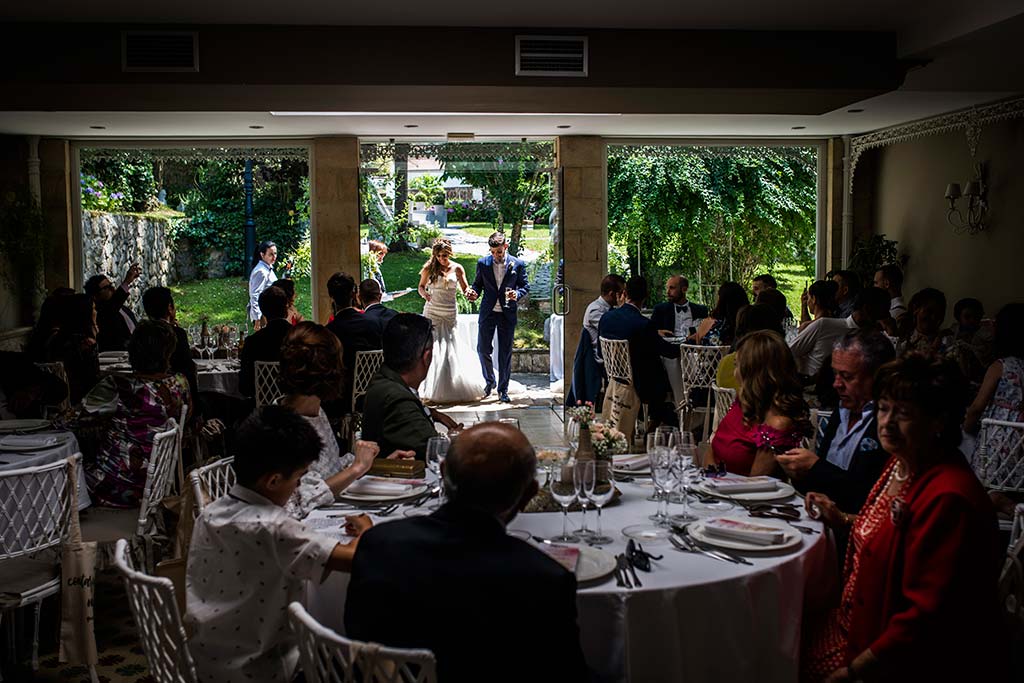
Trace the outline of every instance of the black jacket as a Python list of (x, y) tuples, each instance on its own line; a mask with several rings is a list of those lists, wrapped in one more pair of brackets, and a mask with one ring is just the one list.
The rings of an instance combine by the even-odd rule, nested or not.
[(286, 318), (270, 320), (266, 326), (246, 338), (240, 356), (239, 390), (242, 395), (249, 397), (255, 396), (255, 361), (279, 362), (281, 357), (281, 347), (284, 339), (292, 327)]
[(122, 351), (127, 349), (127, 343), (131, 336), (128, 324), (122, 314), (122, 309), (133, 323), (137, 323), (134, 313), (125, 304), (129, 295), (123, 287), (117, 287), (110, 299), (104, 302), (96, 301), (98, 331), (97, 338), (97, 344), (100, 352), (111, 351)]
[(367, 318), (376, 321), (383, 335), (387, 323), (397, 315), (398, 311), (384, 306), (378, 303), (371, 305), (365, 309), (363, 315)]
[(599, 324), (599, 337), (615, 340), (629, 340), (630, 356), (636, 392), (643, 403), (660, 403), (671, 389), (665, 369), (659, 357), (678, 358), (680, 353), (678, 345), (670, 344), (657, 334), (657, 327), (634, 306), (629, 303), (604, 313)]
[[(662, 302), (653, 307), (651, 322), (654, 326), (656, 330), (667, 330), (674, 331), (675, 327), (675, 315), (674, 304), (670, 302)], [(686, 302), (690, 307), (691, 315), (694, 321), (708, 317), (708, 307), (692, 302)]]
[(382, 333), (379, 320), (366, 315), (357, 309), (349, 307), (336, 314), (334, 319), (325, 326), (336, 335), (342, 343), (345, 372), (345, 395), (340, 397), (344, 411), (350, 410), (354, 372), (355, 356), (357, 351), (382, 349)]
[[(362, 535), (355, 557), (345, 605), (345, 624), (348, 638), (404, 648), (427, 648), (436, 655), (438, 680), (444, 683), (550, 681), (574, 683), (587, 679), (577, 624), (575, 577), (531, 544), (507, 534), (498, 520), (486, 513), (449, 503), (430, 516), (405, 519), (373, 527)], [(539, 649), (549, 654), (542, 666), (535, 655)]]

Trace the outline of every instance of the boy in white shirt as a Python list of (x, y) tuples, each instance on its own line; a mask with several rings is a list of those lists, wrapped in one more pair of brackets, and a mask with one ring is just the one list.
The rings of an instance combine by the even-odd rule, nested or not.
[[(186, 576), (187, 620), (195, 630), (189, 644), (201, 681), (286, 682), (293, 678), (298, 657), (297, 645), (287, 618), (287, 607), (290, 602), (303, 599), (307, 580), (321, 581), (330, 570), (350, 571), (357, 541), (345, 545), (313, 531), (288, 515), (283, 507), (322, 448), (321, 440), (308, 422), (292, 410), (279, 406), (267, 406), (252, 414), (238, 429), (234, 466), (238, 483), (224, 496), (210, 504), (196, 521), (191, 543)], [(367, 516), (348, 517), (349, 533), (357, 537), (371, 525)]]

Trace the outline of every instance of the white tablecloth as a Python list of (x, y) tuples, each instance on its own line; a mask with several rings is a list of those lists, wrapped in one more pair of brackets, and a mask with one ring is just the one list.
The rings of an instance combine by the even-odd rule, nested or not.
[(198, 387), (200, 391), (208, 391), (240, 397), (239, 386), (239, 376), (240, 364), (238, 360), (215, 359), (217, 360), (196, 360)]
[[(673, 550), (673, 546), (644, 544), (645, 551), (665, 555), (650, 574), (640, 573), (644, 588), (633, 590), (617, 588), (612, 577), (598, 585), (578, 591), (578, 613), (585, 659), (602, 681), (797, 681), (801, 623), (805, 593), (823, 594), (836, 580), (834, 555), (824, 533), (804, 537), (799, 549), (782, 553), (747, 553), (754, 566), (738, 565)], [(618, 483), (623, 496), (619, 504), (603, 512), (604, 531), (617, 541), (603, 548), (615, 555), (624, 551), (626, 540), (619, 531), (630, 524), (646, 523), (656, 504), (645, 500), (651, 491), (648, 485)], [(324, 624), (343, 633), (343, 612), (348, 576), (336, 573), (309, 591), (310, 611)], [(561, 532), (561, 516), (555, 512), (517, 516), (509, 528), (527, 530), (533, 535), (549, 537)], [(401, 519), (400, 512), (375, 523)], [(569, 520), (578, 526), (580, 513), (572, 513)], [(804, 524), (820, 529), (820, 524), (805, 519)], [(595, 518), (592, 510), (587, 517), (592, 527)], [(337, 513), (316, 512), (314, 518)]]
[[(50, 464), (62, 460), (79, 451), (78, 443), (73, 433), (62, 430), (62, 432), (42, 432), (38, 434), (53, 434), (66, 435), (70, 438), (61, 445), (41, 450), (25, 452), (0, 451), (0, 471), (9, 471)], [(78, 466), (78, 487), (79, 509), (85, 509), (91, 505), (91, 500), (86, 486), (83, 466)], [(5, 506), (12, 501), (4, 501)]]

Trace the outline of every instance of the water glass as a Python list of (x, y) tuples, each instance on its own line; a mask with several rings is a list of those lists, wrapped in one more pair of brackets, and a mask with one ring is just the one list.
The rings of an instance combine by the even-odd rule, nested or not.
[(603, 534), (601, 518), (602, 507), (611, 500), (615, 491), (613, 483), (611, 464), (605, 461), (587, 461), (586, 466), (585, 479), (585, 490), (587, 498), (593, 503), (597, 511), (597, 517), (596, 528), (586, 540), (593, 545), (602, 545), (612, 543), (614, 539), (609, 536)]
[(648, 454), (651, 465), (652, 479), (656, 487), (661, 493), (657, 513), (648, 517), (660, 526), (669, 526), (671, 523), (668, 516), (668, 500), (674, 489), (678, 486), (679, 468), (677, 455), (673, 449), (662, 447), (657, 447), (654, 452)]
[(426, 449), (426, 465), (436, 477), (440, 491), (438, 502), (432, 507), (437, 508), (443, 504), (444, 494), (444, 481), (442, 469), (442, 465), (446, 457), (451, 442), (446, 436), (440, 435), (428, 439)]
[[(581, 528), (575, 532), (574, 536), (580, 540), (588, 541), (591, 534), (587, 527), (586, 518), (586, 513), (589, 500), (587, 490), (587, 465), (592, 464), (592, 460), (576, 462), (573, 468), (573, 481), (577, 499), (581, 505), (582, 515)], [(593, 472), (591, 468), (591, 478), (589, 484), (589, 489), (593, 491)]]
[(678, 502), (682, 504), (683, 508), (682, 512), (669, 518), (673, 524), (683, 524), (696, 520), (695, 516), (690, 512), (688, 499), (689, 489), (699, 475), (699, 468), (695, 461), (696, 453), (696, 448), (691, 446), (681, 446), (676, 448), (677, 478), (681, 490), (679, 494), (670, 498), (670, 502)]
[(578, 539), (569, 533), (567, 527), (568, 513), (568, 508), (576, 499), (576, 490), (573, 477), (574, 469), (572, 461), (565, 461), (556, 464), (552, 470), (549, 482), (549, 488), (552, 498), (562, 507), (563, 515), (562, 535), (549, 539), (558, 542), (574, 542)]

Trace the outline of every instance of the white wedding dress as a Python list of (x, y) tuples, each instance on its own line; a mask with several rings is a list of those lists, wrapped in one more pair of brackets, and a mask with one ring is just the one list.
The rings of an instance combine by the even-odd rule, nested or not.
[(476, 349), (464, 343), (460, 346), (456, 332), (457, 316), (456, 298), (458, 286), (454, 267), (450, 267), (445, 276), (436, 282), (427, 284), (426, 289), (432, 299), (424, 304), (423, 314), (434, 322), (434, 341), (432, 361), (427, 376), (419, 388), (420, 398), (436, 403), (466, 403), (478, 401), (482, 397), (485, 384)]

